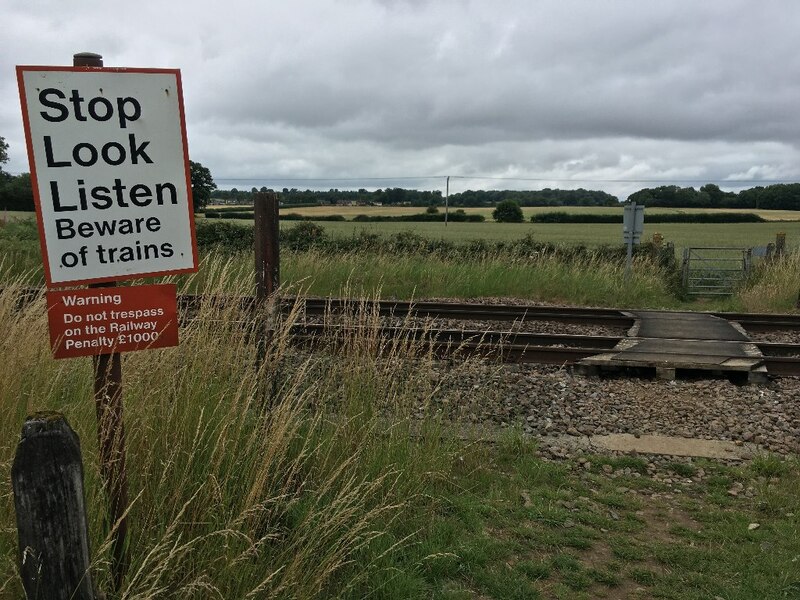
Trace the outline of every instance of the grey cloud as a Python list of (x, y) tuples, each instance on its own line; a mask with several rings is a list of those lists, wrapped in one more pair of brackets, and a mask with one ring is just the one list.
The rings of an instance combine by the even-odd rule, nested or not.
[[(224, 4), (201, 2), (145, 3), (134, 12), (122, 4), (91, 2), (69, 7), (13, 1), (6, 12), (8, 49), (0, 58), (0, 67), (9, 75), (17, 63), (65, 64), (74, 50), (102, 51), (108, 65), (181, 67), (183, 73), (191, 153), (221, 178), (256, 176), (309, 177), (468, 174), (526, 177), (571, 186), (576, 179), (673, 178), (745, 179), (800, 178), (799, 144), (800, 64), (795, 26), (800, 19), (800, 5), (792, 0), (729, 0), (646, 2), (638, 0), (568, 1), (326, 1), (272, 2), (255, 5), (234, 0)], [(15, 84), (0, 81), (0, 133), (12, 143), (12, 170), (26, 170)], [(479, 185), (513, 185), (487, 180)], [(623, 191), (623, 184), (606, 185)]]

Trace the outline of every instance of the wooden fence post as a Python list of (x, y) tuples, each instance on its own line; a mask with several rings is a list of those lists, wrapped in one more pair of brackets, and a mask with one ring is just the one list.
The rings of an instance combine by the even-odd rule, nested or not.
[(776, 257), (781, 257), (784, 255), (786, 243), (786, 232), (780, 232), (776, 234), (775, 249), (775, 253)]
[(280, 284), (279, 212), (279, 202), (276, 193), (259, 192), (254, 195), (254, 242), (256, 289), (256, 302), (262, 303), (277, 290)]
[(60, 413), (38, 413), (26, 419), (12, 466), (12, 478), (19, 542), (20, 573), (27, 598), (31, 600), (94, 600), (95, 596), (89, 569), (90, 564), (87, 520), (83, 484), (83, 468), (78, 437)]
[[(269, 328), (275, 312), (265, 315), (263, 311), (268, 300), (278, 289), (280, 285), (279, 206), (277, 194), (269, 192), (256, 192), (254, 196), (254, 247), (255, 269), (255, 301), (257, 309), (256, 354), (256, 370), (261, 369), (267, 358), (267, 351), (272, 342)], [(263, 387), (259, 393), (265, 406), (271, 407), (276, 394), (276, 379), (273, 371), (271, 391)], [(273, 297), (270, 311), (279, 310), (277, 299)]]

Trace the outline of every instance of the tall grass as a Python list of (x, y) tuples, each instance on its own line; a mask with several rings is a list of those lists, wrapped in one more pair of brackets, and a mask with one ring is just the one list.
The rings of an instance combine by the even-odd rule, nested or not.
[(625, 280), (624, 267), (598, 258), (569, 262), (547, 254), (534, 259), (498, 255), (474, 260), (450, 259), (432, 256), (377, 254), (372, 255), (357, 253), (333, 256), (312, 252), (283, 254), (282, 275), (288, 281), (300, 283), (313, 295), (338, 294), (345, 284), (357, 295), (372, 295), (378, 289), (385, 298), (421, 298), (448, 297), (469, 299), (489, 297), (511, 297), (539, 301), (611, 306), (669, 306), (678, 303), (667, 276), (656, 266), (647, 260), (635, 261), (629, 281)]
[(800, 252), (793, 252), (775, 260), (764, 262), (755, 269), (746, 283), (736, 296), (740, 310), (751, 312), (771, 312), (776, 310), (789, 312), (796, 309), (800, 300)]
[[(391, 580), (387, 560), (414, 540), (415, 526), (399, 519), (405, 510), (431, 502), (421, 491), (432, 478), (438, 478), (451, 458), (450, 449), (436, 431), (412, 431), (412, 416), (431, 398), (430, 357), (410, 341), (384, 341), (376, 334), (375, 317), (354, 306), (351, 317), (365, 326), (364, 333), (332, 339), (333, 352), (302, 352), (289, 343), (288, 327), (296, 316), (274, 318), (267, 308), (260, 317), (275, 325), (264, 364), (255, 365), (253, 341), (258, 319), (243, 321), (240, 312), (208, 304), (182, 330), (180, 347), (125, 354), (123, 364), (130, 493), (130, 568), (119, 597), (127, 599), (168, 598), (365, 597), (380, 582)], [(48, 346), (44, 300), (17, 311), (13, 284), (0, 293), (1, 360), (0, 369), (0, 517), (0, 595), (23, 596), (16, 574), (16, 544), (10, 468), (24, 415), (37, 410), (62, 410), (82, 441), (95, 576), (102, 588), (109, 589), (109, 546), (104, 529), (104, 500), (98, 463), (90, 359), (52, 360)], [(207, 266), (202, 282), (184, 282), (209, 295), (246, 294), (248, 283), (235, 276), (236, 265), (216, 260)]]

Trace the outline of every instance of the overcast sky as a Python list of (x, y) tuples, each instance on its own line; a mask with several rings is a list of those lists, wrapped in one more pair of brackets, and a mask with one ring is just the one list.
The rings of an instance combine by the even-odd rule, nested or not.
[(451, 175), (451, 193), (471, 189), (538, 189), (546, 187), (602, 189), (623, 198), (639, 188), (672, 183), (697, 187), (710, 181), (728, 190), (800, 179), (800, 4), (797, 0), (694, 0), (346, 1), (302, 0), (261, 2), (186, 0), (152, 2), (1, 0), (3, 25), (0, 46), (0, 133), (10, 145), (9, 172), (28, 171), (14, 66), (18, 64), (69, 65), (75, 51), (102, 53), (107, 66), (181, 68), (183, 78), (190, 156), (209, 168), (220, 187), (372, 188), (401, 186), (443, 190), (445, 175)]

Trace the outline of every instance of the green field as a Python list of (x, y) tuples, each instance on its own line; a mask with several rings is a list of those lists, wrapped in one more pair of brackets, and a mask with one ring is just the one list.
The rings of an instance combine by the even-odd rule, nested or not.
[[(386, 222), (378, 223), (317, 221), (330, 236), (350, 236), (362, 231), (375, 234), (388, 235), (409, 231), (430, 238), (459, 242), (477, 239), (510, 241), (532, 234), (536, 240), (559, 244), (595, 246), (622, 243), (621, 223), (496, 223), (491, 220), (492, 208), (466, 208), (467, 213), (479, 213), (487, 217), (487, 223), (449, 222), (446, 227), (443, 222)], [(662, 234), (666, 242), (672, 242), (679, 251), (686, 247), (715, 246), (749, 247), (765, 245), (774, 241), (778, 232), (786, 233), (787, 247), (794, 248), (800, 247), (800, 211), (772, 210), (735, 211), (723, 209), (658, 209), (645, 214), (752, 212), (769, 221), (768, 223), (661, 223), (648, 225), (646, 216), (643, 240), (650, 240), (655, 232)], [(307, 216), (328, 216), (338, 214), (350, 219), (359, 214), (394, 216), (421, 213), (421, 207), (320, 206), (314, 207), (281, 209), (282, 214), (295, 213)], [(614, 207), (527, 207), (523, 209), (527, 220), (532, 214), (559, 211), (575, 214), (621, 214), (622, 209)], [(283, 221), (281, 227), (293, 227), (297, 222)], [(237, 223), (250, 223), (246, 219)]]
[[(451, 223), (446, 226), (442, 223), (400, 223), (318, 222), (330, 236), (349, 236), (362, 231), (384, 235), (389, 235), (405, 231), (410, 231), (429, 238), (453, 241), (467, 241), (475, 239), (500, 240), (510, 241), (531, 234), (538, 241), (560, 244), (583, 244), (589, 246), (597, 246), (607, 244), (622, 244), (621, 224), (554, 224), (523, 223), (517, 224), (488, 222), (484, 223)], [(643, 239), (650, 239), (655, 232), (662, 233), (666, 242), (673, 242), (678, 250), (691, 246), (725, 246), (748, 247), (764, 245), (775, 241), (776, 233), (785, 232), (788, 248), (796, 248), (800, 243), (800, 221), (791, 222), (706, 224), (664, 223), (645, 225)], [(286, 221), (281, 223), (283, 228), (296, 226), (297, 222)], [(236, 221), (244, 224), (248, 221)]]
[[(620, 224), (552, 224), (452, 223), (445, 227), (443, 223), (379, 223), (319, 222), (328, 237), (357, 235), (363, 231), (385, 236), (390, 247), (405, 239), (401, 250), (379, 251), (354, 251), (327, 253), (322, 246), (313, 251), (283, 252), (281, 274), (283, 283), (316, 295), (347, 295), (371, 296), (376, 293), (395, 298), (460, 298), (513, 297), (527, 300), (614, 307), (712, 309), (708, 301), (689, 302), (678, 293), (674, 276), (647, 263), (634, 268), (631, 280), (625, 281), (622, 262), (599, 260), (564, 260), (556, 256), (521, 256), (500, 252), (489, 256), (468, 258), (458, 252), (451, 257), (449, 250), (432, 255), (429, 250), (421, 253), (412, 236), (389, 237), (405, 231), (435, 240), (445, 239), (458, 249), (460, 243), (482, 238), (488, 242), (512, 242), (531, 234), (536, 242), (548, 242), (567, 246), (584, 244), (588, 249), (605, 244), (622, 247)], [(749, 247), (768, 244), (778, 232), (786, 232), (788, 249), (797, 251), (800, 244), (800, 222), (708, 224), (667, 223), (645, 228), (645, 240), (657, 231), (676, 246), (679, 258), (683, 248), (708, 246)], [(796, 251), (789, 261), (781, 261), (781, 269), (770, 268), (769, 276), (754, 280), (734, 296), (713, 302), (716, 310), (768, 312), (794, 312), (800, 280)], [(41, 259), (34, 228), (13, 223), (0, 232), (0, 272), (3, 278), (27, 274), (30, 282), (41, 282)], [(244, 255), (236, 258), (236, 270), (248, 278), (253, 259)], [(281, 222), (283, 229), (300, 227), (300, 221)], [(240, 220), (239, 224), (250, 225), (250, 221)]]

